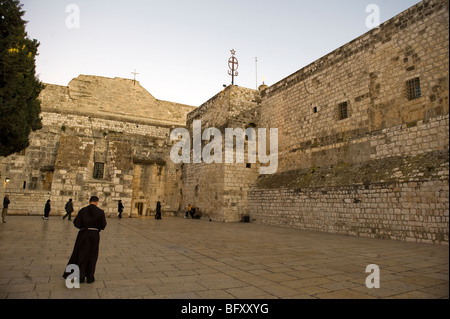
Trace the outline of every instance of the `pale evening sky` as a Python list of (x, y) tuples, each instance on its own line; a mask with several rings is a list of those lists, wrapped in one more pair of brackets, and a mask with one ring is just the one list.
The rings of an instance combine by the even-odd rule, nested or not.
[[(366, 12), (367, 5), (376, 4), (379, 9), (381, 23), (419, 2), (415, 0), (283, 0), (276, 1), (258, 0), (137, 0), (117, 1), (95, 0), (21, 0), (27, 23), (26, 29), (28, 36), (40, 42), (37, 60), (37, 73), (41, 81), (54, 84), (67, 85), (71, 79), (81, 74), (115, 77), (132, 78), (134, 69), (138, 72), (137, 81), (157, 99), (199, 106), (223, 89), (223, 84), (231, 84), (227, 63), (231, 49), (236, 50), (236, 56), (239, 61), (238, 75), (235, 79), (235, 85), (253, 88), (262, 83), (263, 75), (266, 84), (271, 85), (370, 30), (366, 24), (367, 17), (374, 12)], [(258, 61), (256, 70), (255, 57)]]

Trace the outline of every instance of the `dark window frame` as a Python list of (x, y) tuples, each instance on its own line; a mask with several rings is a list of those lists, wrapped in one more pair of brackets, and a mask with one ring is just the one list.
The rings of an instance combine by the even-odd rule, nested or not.
[(346, 101), (338, 104), (338, 120), (343, 120), (349, 117), (348, 106), (348, 102)]
[(421, 97), (422, 96), (420, 84), (420, 78), (418, 77), (416, 77), (412, 79), (406, 81), (405, 85), (406, 89), (406, 95), (408, 100), (413, 100)]
[(100, 180), (104, 178), (104, 163), (100, 162), (96, 162), (94, 163), (93, 174), (93, 178), (96, 179), (100, 179)]

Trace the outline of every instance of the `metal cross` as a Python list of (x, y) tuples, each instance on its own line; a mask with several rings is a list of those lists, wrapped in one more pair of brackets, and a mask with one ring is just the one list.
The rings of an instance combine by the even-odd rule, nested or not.
[(230, 51), (232, 55), (228, 60), (228, 65), (230, 69), (228, 72), (228, 74), (232, 76), (232, 85), (234, 85), (234, 76), (238, 76), (238, 71), (237, 73), (238, 65), (238, 61), (236, 57), (234, 56), (236, 51), (234, 49), (230, 50)]
[(135, 86), (136, 79), (136, 75), (140, 73), (135, 72), (137, 71), (136, 70), (135, 68), (134, 72), (131, 72), (134, 76), (133, 82)]

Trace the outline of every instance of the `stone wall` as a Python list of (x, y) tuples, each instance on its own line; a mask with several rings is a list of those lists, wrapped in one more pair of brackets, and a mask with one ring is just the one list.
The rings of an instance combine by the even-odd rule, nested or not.
[[(61, 214), (68, 197), (74, 197), (76, 207), (84, 205), (91, 194), (99, 194), (108, 215), (115, 216), (118, 198), (123, 200), (128, 214), (138, 215), (137, 206), (146, 214), (153, 211), (157, 200), (161, 200), (165, 212), (184, 212), (189, 203), (199, 208), (204, 218), (220, 221), (238, 222), (246, 215), (255, 222), (363, 236), (448, 244), (449, 212), (449, 43), (449, 2), (444, 0), (425, 0), (271, 86), (258, 91), (236, 86), (229, 86), (197, 108), (156, 99), (136, 81), (80, 75), (66, 87), (50, 85), (41, 93), (44, 129), (32, 133), (30, 148), (0, 161), (1, 176), (12, 178), (5, 191), (12, 195), (11, 213), (41, 214), (46, 198), (52, 199), (55, 214)], [(271, 175), (259, 175), (259, 163), (247, 163), (247, 141), (244, 163), (224, 163), (225, 128), (278, 128), (278, 172)], [(170, 132), (174, 127), (187, 127), (193, 145), (193, 120), (201, 120), (202, 130), (212, 126), (222, 133), (222, 163), (194, 163), (174, 164), (169, 157), (171, 147)], [(94, 179), (96, 163), (105, 164), (102, 179)], [(210, 141), (202, 141), (203, 148)]]
[[(183, 187), (183, 206), (186, 210), (187, 205), (191, 204), (199, 208), (202, 213), (202, 217), (218, 221), (237, 222), (242, 220), (242, 216), (248, 214), (247, 201), (247, 191), (250, 185), (254, 182), (258, 175), (257, 164), (237, 163), (235, 159), (232, 163), (225, 163), (225, 128), (241, 128), (254, 127), (259, 120), (260, 91), (234, 86), (229, 86), (221, 92), (187, 115), (187, 125), (192, 140), (193, 120), (201, 120), (202, 131), (209, 127), (220, 129), (222, 136), (222, 163), (197, 163), (183, 164), (183, 173), (182, 177)], [(247, 161), (247, 145), (245, 144), (244, 153), (244, 161)], [(210, 141), (203, 141), (202, 146), (206, 145)]]
[[(366, 134), (401, 125), (414, 125), (419, 121), (425, 121), (436, 116), (448, 114), (449, 108), (448, 91), (449, 93), (448, 72), (449, 57), (448, 52), (449, 31), (448, 26), (448, 1), (435, 0), (422, 2), (345, 45), (330, 53), (266, 89), (263, 93), (261, 108), (261, 126), (279, 128), (279, 171), (336, 163), (342, 160), (356, 162), (370, 160), (370, 145), (363, 143)], [(407, 81), (419, 77), (421, 94), (418, 98), (408, 99)], [(340, 119), (338, 111), (341, 103), (347, 103), (347, 118)]]
[(437, 151), (430, 153), (405, 157), (391, 157), (358, 164), (346, 164), (298, 170), (259, 178), (249, 191), (250, 218), (255, 222), (319, 231), (323, 231), (353, 235), (432, 243), (449, 243), (449, 179), (448, 151)]
[[(64, 213), (64, 206), (69, 198), (73, 199), (75, 210), (86, 205), (90, 196), (95, 195), (100, 196), (100, 204), (107, 216), (117, 216), (117, 203), (120, 198), (125, 206), (124, 216), (149, 215), (154, 213), (157, 200), (161, 201), (163, 213), (175, 213), (181, 209), (181, 168), (170, 161), (169, 154), (173, 142), (169, 139), (170, 130), (176, 127), (184, 126), (186, 113), (195, 108), (179, 104), (157, 100), (137, 83), (129, 80), (117, 78), (113, 79), (91, 76), (80, 76), (69, 83), (68, 87), (47, 85), (41, 95), (43, 128), (30, 134), (30, 146), (19, 154), (14, 154), (2, 160), (2, 176), (8, 176), (10, 180), (5, 191), (11, 197), (10, 214), (26, 214), (41, 215), (46, 199), (52, 199), (52, 215), (59, 216)], [(136, 208), (136, 204), (140, 205), (141, 211)]]
[(258, 178), (247, 193), (250, 218), (256, 222), (355, 235), (448, 244), (449, 211), (448, 184), (449, 121), (448, 44), (448, 1), (426, 0), (414, 6), (374, 29), (266, 89), (262, 95), (260, 126), (279, 128), (279, 171), (275, 174)]
[(63, 86), (47, 84), (40, 97), (42, 101), (42, 111), (58, 112), (63, 111), (77, 112), (84, 115), (89, 114), (93, 114), (97, 118), (117, 118), (122, 122), (151, 121), (160, 124), (179, 124), (184, 125), (187, 113), (193, 110), (192, 106), (185, 105), (156, 99), (136, 81), (128, 79), (118, 78), (113, 79), (104, 77), (88, 75), (80, 75), (72, 80), (67, 86)]

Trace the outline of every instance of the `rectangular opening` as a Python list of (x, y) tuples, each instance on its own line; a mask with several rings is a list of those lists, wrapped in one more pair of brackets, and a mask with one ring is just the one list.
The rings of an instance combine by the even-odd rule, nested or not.
[(418, 77), (407, 81), (406, 82), (406, 92), (408, 100), (412, 100), (421, 97), (420, 79)]
[(96, 162), (95, 164), (94, 162), (93, 177), (95, 179), (103, 179), (104, 173), (104, 163)]
[(343, 102), (339, 104), (338, 105), (338, 119), (341, 120), (348, 118), (348, 104), (347, 102)]

